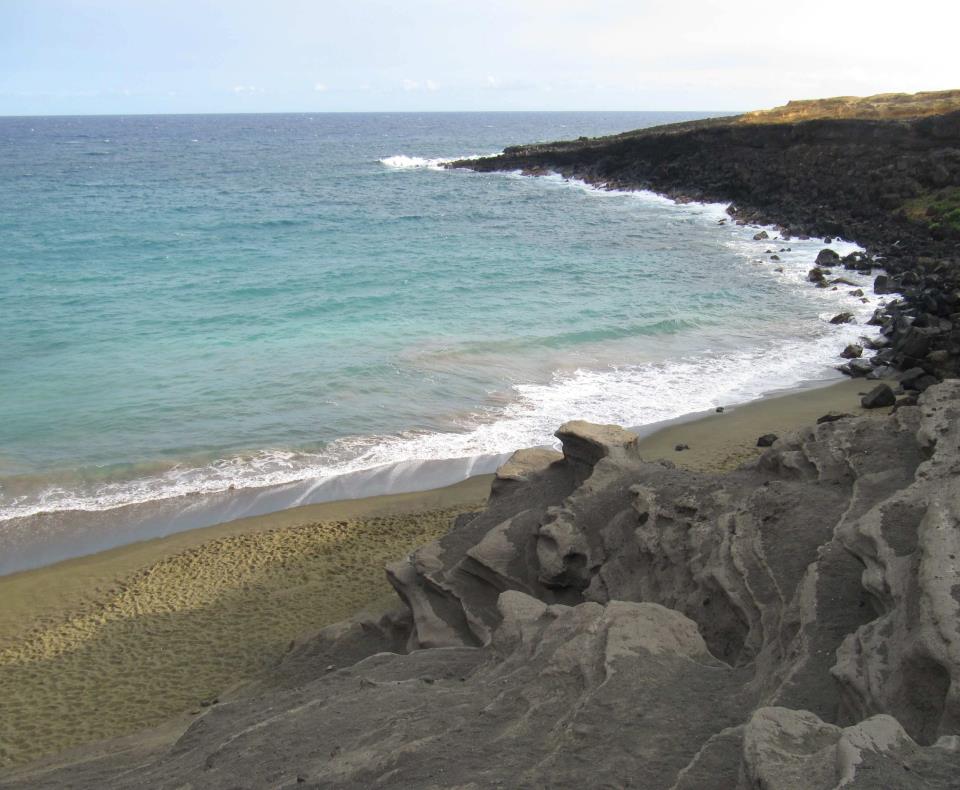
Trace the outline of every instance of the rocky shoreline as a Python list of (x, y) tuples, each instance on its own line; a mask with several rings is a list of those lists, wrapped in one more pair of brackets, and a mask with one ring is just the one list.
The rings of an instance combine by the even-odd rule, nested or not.
[(237, 699), (212, 704), (173, 742), (149, 737), (88, 749), (0, 776), (0, 787), (416, 788), (660, 788), (674, 790), (826, 790), (830, 788), (956, 788), (960, 765), (960, 381), (931, 386), (918, 401), (885, 417), (835, 417), (773, 443), (757, 460), (726, 474), (704, 474), (642, 459), (635, 435), (617, 427), (570, 422), (557, 431), (564, 451), (520, 450), (498, 472), (485, 510), (458, 517), (447, 535), (386, 568), (401, 605), (379, 618), (348, 620), (300, 641), (268, 676)]
[(856, 242), (867, 251), (840, 259), (829, 251), (817, 260), (810, 281), (826, 287), (835, 276), (831, 266), (863, 272), (882, 270), (874, 285), (876, 295), (900, 295), (873, 316), (882, 333), (871, 366), (847, 363), (842, 369), (850, 375), (863, 376), (874, 366), (902, 374), (905, 390), (920, 391), (935, 381), (956, 376), (960, 370), (960, 213), (950, 201), (960, 201), (960, 111), (911, 119), (884, 120), (848, 118), (761, 123), (749, 116), (655, 127), (612, 137), (512, 147), (499, 156), (451, 162), (447, 166), (483, 172), (518, 171), (531, 175), (555, 173), (605, 189), (650, 190), (681, 201), (729, 202), (731, 222), (776, 226), (782, 243), (796, 236), (839, 237)]
[(868, 250), (842, 259), (823, 251), (809, 272), (811, 287), (837, 287), (838, 269), (882, 270), (873, 291), (902, 294), (872, 318), (882, 329), (868, 361), (857, 346), (843, 350), (850, 375), (878, 378), (895, 373), (907, 395), (896, 402), (884, 383), (865, 395), (866, 417), (831, 411), (797, 433), (762, 436), (760, 456), (728, 472), (703, 472), (644, 457), (636, 435), (617, 426), (571, 421), (556, 432), (563, 451), (520, 449), (498, 471), (484, 509), (459, 515), (446, 535), (386, 567), (398, 599), (394, 609), (330, 626), (293, 643), (279, 665), (241, 693), (208, 700), (183, 727), (92, 746), (0, 774), (1, 788), (515, 788), (634, 788), (672, 790), (913, 790), (960, 787), (960, 325), (959, 231), (911, 216), (916, 201), (960, 183), (960, 113), (894, 121), (846, 119), (777, 123), (708, 121), (593, 140), (509, 149), (500, 157), (453, 164), (474, 169), (556, 173), (613, 188), (650, 189), (682, 199), (729, 200), (734, 222), (776, 224), (783, 239), (803, 234), (848, 237)]

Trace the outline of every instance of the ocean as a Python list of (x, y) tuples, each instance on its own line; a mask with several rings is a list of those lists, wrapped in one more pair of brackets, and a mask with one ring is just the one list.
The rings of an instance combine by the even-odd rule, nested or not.
[[(804, 279), (822, 242), (753, 240), (756, 229), (721, 223), (723, 206), (676, 203), (647, 193), (606, 192), (557, 178), (450, 171), (438, 166), (443, 159), (496, 153), (511, 144), (612, 133), (703, 116), (699, 113), (569, 113), (333, 114), (0, 118), (0, 573), (229, 517), (326, 498), (426, 486), (490, 468), (515, 448), (552, 443), (556, 427), (572, 417), (637, 427), (835, 377), (838, 351), (869, 328), (827, 322), (839, 309), (851, 309), (863, 319), (873, 311), (846, 292), (816, 289)], [(842, 241), (830, 246), (841, 254), (856, 248)]]

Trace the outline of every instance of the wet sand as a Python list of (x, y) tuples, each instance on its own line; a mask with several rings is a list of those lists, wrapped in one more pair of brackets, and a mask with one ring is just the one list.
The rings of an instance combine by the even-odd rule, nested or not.
[[(443, 489), (306, 506), (143, 542), (0, 578), (0, 766), (14, 764), (90, 741), (121, 736), (197, 710), (229, 688), (254, 677), (278, 661), (294, 638), (371, 606), (389, 606), (391, 590), (382, 571), (384, 564), (445, 533), (456, 513), (478, 508), (486, 498), (492, 476), (482, 475)], [(781, 435), (813, 423), (830, 410), (862, 415), (858, 394), (873, 386), (872, 382), (842, 381), (835, 385), (763, 400), (694, 420), (668, 425), (639, 442), (644, 458), (666, 458), (683, 467), (720, 472), (758, 455), (757, 436), (771, 432)], [(680, 453), (674, 449), (679, 442), (690, 446)]]

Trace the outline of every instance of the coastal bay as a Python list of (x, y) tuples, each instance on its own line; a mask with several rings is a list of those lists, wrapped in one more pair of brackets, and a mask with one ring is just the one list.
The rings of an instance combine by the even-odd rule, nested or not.
[[(520, 451), (497, 476), (475, 476), (446, 489), (309, 505), (199, 529), (154, 518), (159, 540), (101, 530), (114, 549), (0, 577), (0, 593), (10, 603), (0, 623), (0, 686), (5, 702), (0, 759), (11, 768), (0, 781), (57, 784), (62, 773), (82, 772), (86, 786), (111, 786), (126, 759), (139, 759), (146, 776), (192, 776), (201, 753), (215, 785), (230, 786), (240, 771), (273, 780), (293, 776), (287, 754), (302, 754), (304, 729), (340, 740), (339, 726), (315, 705), (347, 705), (350, 722), (365, 722), (355, 747), (367, 754), (370, 727), (380, 729), (385, 694), (426, 728), (414, 749), (428, 756), (404, 767), (415, 783), (448, 767), (447, 749), (432, 755), (438, 708), (419, 688), (453, 680), (462, 704), (489, 713), (489, 673), (499, 675), (501, 660), (526, 667), (513, 678), (538, 711), (543, 678), (564, 676), (571, 666), (540, 651), (521, 659), (523, 640), (600, 641), (576, 659), (580, 668), (562, 693), (579, 712), (582, 694), (632, 721), (631, 693), (661, 701), (689, 739), (667, 738), (654, 714), (643, 733), (661, 763), (643, 767), (658, 782), (698, 772), (698, 743), (715, 743), (726, 779), (768, 770), (749, 745), (784, 726), (856, 738), (870, 710), (894, 710), (893, 740), (877, 760), (917, 759), (931, 777), (949, 768), (950, 706), (945, 685), (956, 663), (939, 655), (953, 620), (938, 588), (953, 557), (929, 528), (930, 511), (951, 527), (952, 455), (957, 387), (938, 381), (955, 371), (954, 294), (944, 266), (909, 257), (952, 249), (942, 229), (929, 237), (903, 212), (894, 231), (910, 227), (906, 248), (807, 235), (838, 231), (859, 241), (859, 225), (784, 223), (747, 202), (740, 206), (688, 203), (694, 195), (658, 185), (678, 203), (645, 191), (643, 179), (609, 180), (573, 165), (552, 175), (558, 144), (469, 165), (508, 173), (459, 174), (487, 185), (519, 183), (539, 196), (579, 190), (584, 209), (607, 197), (654, 220), (664, 249), (678, 249), (659, 221), (697, 229), (704, 253), (730, 255), (731, 267), (686, 269), (689, 321), (575, 334), (574, 365), (566, 339), (536, 362), (551, 384), (514, 384), (512, 398), (486, 390), (501, 419), (441, 423), (403, 434), (401, 458), (382, 456), (383, 437), (356, 471), (391, 482), (395, 468), (416, 476), (426, 448), (432, 475), (487, 467), (520, 439), (540, 445), (557, 429), (563, 451)], [(283, 480), (258, 507), (291, 484), (315, 491), (315, 457), (290, 477), (284, 450), (236, 491), (217, 475), (234, 472), (234, 461), (187, 472), (198, 488), (152, 499), (197, 514), (207, 493), (228, 511), (279, 469)], [(877, 541), (880, 553), (920, 546), (939, 573), (914, 584), (909, 566), (883, 569), (885, 588), (899, 590), (878, 638), (871, 627), (867, 576)], [(417, 372), (440, 367), (461, 377), (475, 366), (504, 365), (489, 343), (468, 351), (440, 349)], [(269, 757), (218, 764), (216, 754), (253, 731), (276, 704), (278, 728), (256, 738), (255, 753), (271, 742)], [(691, 662), (709, 671), (696, 681), (715, 702), (715, 715), (705, 723), (700, 695), (685, 699), (668, 663), (689, 669)], [(306, 758), (317, 777), (348, 775), (362, 784), (368, 758), (341, 766), (336, 745), (327, 759)], [(581, 686), (629, 655), (635, 682), (615, 692)], [(733, 271), (743, 279), (716, 332), (702, 316)], [(100, 495), (131, 490), (112, 481), (84, 501), (88, 525), (97, 526), (100, 509), (125, 517)], [(440, 161), (390, 156), (381, 166), (430, 174)], [(905, 678), (901, 691), (857, 686), (864, 671)], [(405, 714), (386, 713), (387, 741), (404, 742), (410, 723)], [(861, 398), (887, 376), (882, 408), (866, 409)], [(937, 624), (912, 632), (918, 595)], [(68, 529), (56, 535), (62, 557), (80, 554)], [(825, 671), (845, 685), (847, 697), (822, 692)], [(545, 158), (519, 178), (509, 170), (528, 156)], [(491, 714), (500, 726), (517, 727), (509, 707)], [(719, 290), (688, 290), (709, 272)], [(32, 509), (26, 519), (46, 519), (41, 494)], [(65, 508), (51, 524), (80, 526)], [(546, 731), (541, 722), (523, 737), (538, 744)], [(441, 730), (456, 739), (471, 716)], [(573, 404), (591, 419), (570, 421)], [(563, 769), (578, 778), (583, 766), (574, 762)], [(851, 731), (832, 724), (865, 719)], [(298, 697), (327, 689), (304, 706)], [(854, 638), (874, 647), (857, 653)], [(611, 423), (637, 426), (638, 436)]]
[(960, 4), (694, 3), (377, 3), (7, 0), (0, 10), (0, 416), (0, 790), (960, 790), (960, 60), (955, 55)]
[[(870, 273), (843, 272), (850, 285), (815, 288), (807, 276), (825, 242), (817, 238), (780, 240), (774, 230), (737, 226), (718, 204), (680, 204), (649, 193), (614, 193), (560, 180), (442, 169), (444, 157), (498, 150), (519, 139), (554, 139), (573, 130), (592, 135), (689, 118), (696, 113), (481, 113), (434, 116), (321, 115), (0, 120), (0, 129), (20, 155), (0, 163), (0, 200), (11, 207), (7, 265), (0, 273), (0, 390), (10, 395), (0, 400), (0, 575), (135, 541), (311, 502), (439, 486), (459, 478), (432, 479), (425, 465), (452, 458), (503, 457), (519, 447), (548, 443), (559, 424), (573, 418), (639, 427), (831, 376), (843, 346), (878, 332), (865, 322), (886, 297), (870, 294)], [(834, 238), (829, 246), (839, 255), (855, 254), (857, 245)], [(857, 323), (830, 324), (832, 316), (853, 311)], [(39, 251), (30, 241), (34, 232), (49, 234)]]
[[(0, 763), (10, 765), (91, 741), (124, 736), (180, 715), (185, 723), (229, 689), (266, 676), (298, 637), (368, 609), (373, 613), (398, 605), (382, 569), (386, 562), (446, 533), (457, 514), (483, 507), (493, 476), (481, 475), (442, 489), (305, 506), (125, 546), (30, 571), (0, 577), (0, 694), (5, 699), (5, 731), (0, 733)], [(880, 416), (888, 409), (865, 412), (858, 403), (865, 382), (846, 380), (830, 385), (778, 395), (662, 427), (639, 440), (642, 458), (668, 461), (699, 472), (721, 473), (759, 456), (758, 435), (774, 432), (785, 436), (828, 412)]]

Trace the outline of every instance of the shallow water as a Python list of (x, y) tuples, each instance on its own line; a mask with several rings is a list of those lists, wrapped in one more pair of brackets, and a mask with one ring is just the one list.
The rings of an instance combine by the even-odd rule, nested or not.
[(0, 119), (0, 338), (0, 547), (5, 519), (61, 511), (96, 511), (196, 493), (317, 480), (392, 463), (501, 453), (549, 441), (558, 424), (571, 417), (639, 426), (720, 404), (749, 400), (773, 389), (832, 376), (838, 350), (867, 328), (826, 323), (840, 308), (872, 312), (846, 292), (815, 289), (804, 280), (821, 242), (753, 241), (755, 230), (720, 224), (723, 206), (676, 205), (653, 195), (602, 192), (563, 180), (441, 170), (435, 159), (496, 152), (507, 144), (615, 132), (695, 114), (499, 113), (494, 114), (221, 116)]

